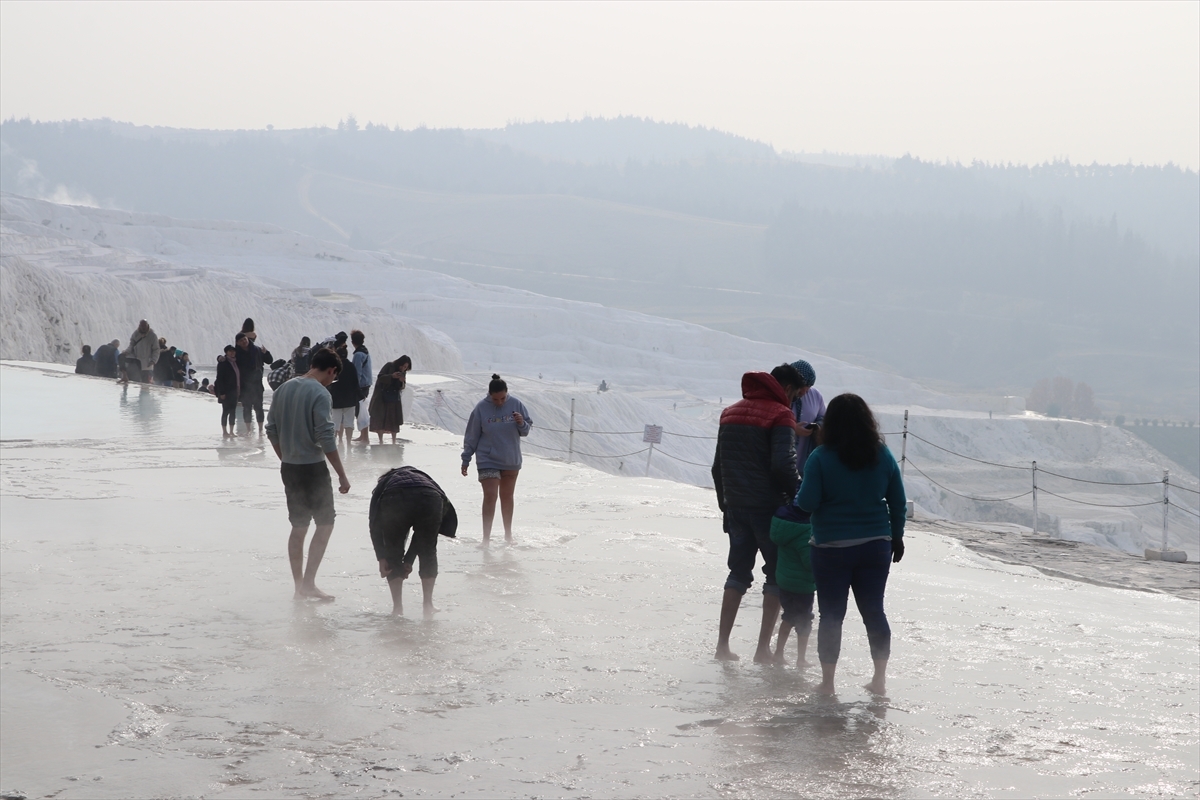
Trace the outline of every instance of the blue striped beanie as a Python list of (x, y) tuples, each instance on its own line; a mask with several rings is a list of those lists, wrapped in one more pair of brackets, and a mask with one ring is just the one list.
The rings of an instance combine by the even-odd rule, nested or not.
[(805, 386), (814, 386), (816, 379), (815, 371), (811, 364), (804, 360), (797, 360), (791, 364), (798, 372)]

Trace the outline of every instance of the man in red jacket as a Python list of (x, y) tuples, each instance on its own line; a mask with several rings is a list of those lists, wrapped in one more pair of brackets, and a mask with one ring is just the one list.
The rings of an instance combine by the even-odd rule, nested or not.
[(795, 418), (789, 406), (804, 384), (796, 368), (784, 363), (769, 374), (751, 371), (742, 376), (742, 399), (722, 411), (712, 474), (723, 523), (730, 540), (728, 563), (730, 571), (725, 586), (719, 626), (719, 636), (715, 657), (720, 660), (737, 660), (728, 643), (742, 597), (752, 583), (756, 554), (762, 553), (765, 580), (762, 623), (754, 661), (764, 663), (772, 660), (771, 639), (780, 610), (779, 590), (775, 580), (776, 545), (769, 539), (772, 514), (781, 505), (792, 501), (799, 479), (795, 462)]

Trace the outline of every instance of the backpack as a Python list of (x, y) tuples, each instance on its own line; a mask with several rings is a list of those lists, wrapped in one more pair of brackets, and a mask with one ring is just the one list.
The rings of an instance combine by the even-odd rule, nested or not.
[(267, 379), (269, 385), (273, 391), (277, 389), (296, 375), (290, 362), (286, 362), (281, 366), (272, 370), (269, 374)]
[(293, 369), (295, 375), (302, 375), (307, 373), (311, 367), (311, 351), (293, 358)]

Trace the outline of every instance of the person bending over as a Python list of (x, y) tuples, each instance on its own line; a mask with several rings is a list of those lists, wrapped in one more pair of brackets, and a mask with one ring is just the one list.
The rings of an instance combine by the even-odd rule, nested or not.
[[(381, 476), (372, 494), (369, 512), (369, 529), (381, 576), (387, 580), (393, 601), (392, 615), (403, 615), (402, 591), (404, 580), (410, 575), (415, 561), (419, 558), (419, 574), (422, 585), (424, 615), (429, 618), (436, 610), (433, 605), (433, 592), (438, 569), (436, 547), (439, 534), (451, 537), (456, 536), (457, 520), (455, 509), (441, 487), (427, 474), (413, 467), (407, 466), (393, 469)], [(405, 550), (410, 530), (413, 538)]]
[[(344, 495), (351, 489), (337, 449), (331, 413), (330, 396), (326, 388), (336, 378), (342, 363), (335, 352), (323, 350), (314, 355), (309, 372), (286, 382), (275, 392), (266, 426), (266, 434), (281, 462), (281, 477), (284, 485), (291, 531), (288, 546), (288, 553), (295, 586), (295, 598), (335, 599), (315, 586), (315, 576), (324, 555), (334, 524), (335, 513), (330, 477), (324, 461), (332, 464), (339, 478), (339, 491)], [(310, 521), (315, 521), (316, 526), (308, 554), (308, 564), (304, 564), (304, 544)]]

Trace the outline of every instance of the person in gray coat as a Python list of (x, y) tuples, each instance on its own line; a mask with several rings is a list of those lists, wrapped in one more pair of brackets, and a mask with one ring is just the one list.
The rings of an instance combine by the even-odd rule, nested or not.
[(152, 384), (154, 368), (160, 354), (159, 338), (146, 319), (142, 319), (136, 329), (131, 336), (129, 345), (122, 353), (125, 359), (127, 375), (135, 381)]

